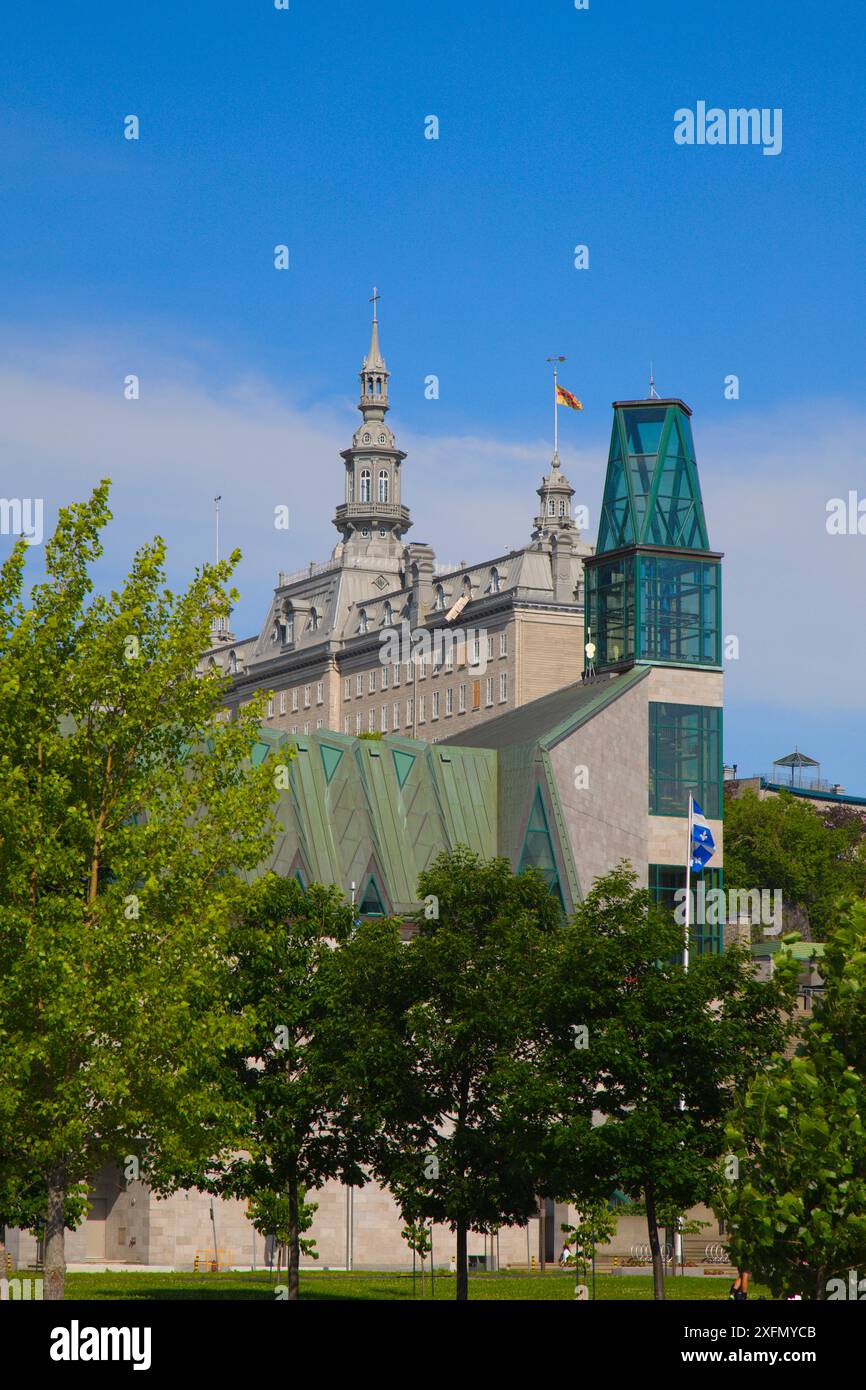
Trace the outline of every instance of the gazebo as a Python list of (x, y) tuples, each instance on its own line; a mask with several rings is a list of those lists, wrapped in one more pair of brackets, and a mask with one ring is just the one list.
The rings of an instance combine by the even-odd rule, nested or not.
[[(813, 786), (820, 782), (820, 763), (795, 748), (794, 752), (773, 761), (773, 782), (780, 785), (784, 782), (793, 787)], [(817, 769), (812, 773), (806, 769)]]

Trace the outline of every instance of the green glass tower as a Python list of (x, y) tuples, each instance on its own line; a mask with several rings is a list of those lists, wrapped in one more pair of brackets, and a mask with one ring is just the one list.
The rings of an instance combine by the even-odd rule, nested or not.
[(691, 411), (681, 400), (653, 398), (613, 403), (614, 416), (596, 553), (584, 562), (586, 577), (586, 625), (596, 646), (595, 671), (623, 670), (638, 663), (721, 669), (721, 554), (710, 550), (690, 423)]

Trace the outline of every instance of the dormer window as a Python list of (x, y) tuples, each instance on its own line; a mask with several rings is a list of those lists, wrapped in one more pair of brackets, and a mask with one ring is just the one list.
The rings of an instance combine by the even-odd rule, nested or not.
[(435, 595), (435, 609), (438, 611), (444, 611), (446, 604), (445, 594), (443, 586), (440, 584), (436, 586)]
[(284, 640), (287, 644), (294, 643), (295, 638), (294, 633), (294, 625), (295, 623), (293, 610), (288, 609), (284, 616)]
[(466, 574), (463, 581), (463, 593), (466, 598), (471, 598), (472, 589), (470, 577)]
[(498, 569), (494, 567), (491, 569), (490, 580), (490, 593), (498, 593), (500, 590), (500, 577)]
[(233, 650), (229, 656), (229, 670), (232, 675), (237, 674), (238, 666), (236, 654)]
[(390, 602), (386, 601), (384, 608), (384, 625), (391, 625), (393, 621), (393, 610)]
[(368, 618), (366, 610), (362, 609), (359, 616), (359, 633), (364, 634), (367, 632), (368, 626)]
[(309, 626), (309, 631), (314, 632), (318, 630), (319, 624), (319, 615), (315, 607), (310, 609)]

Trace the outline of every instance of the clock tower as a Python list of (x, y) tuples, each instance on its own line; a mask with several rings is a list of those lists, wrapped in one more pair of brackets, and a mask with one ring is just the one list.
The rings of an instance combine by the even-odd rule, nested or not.
[(363, 419), (354, 435), (351, 447), (341, 452), (345, 467), (343, 503), (337, 507), (333, 523), (341, 534), (344, 557), (359, 560), (367, 558), (374, 567), (382, 567), (385, 561), (399, 559), (403, 549), (402, 537), (411, 525), (409, 509), (401, 504), (400, 472), (405, 453), (396, 447), (393, 434), (385, 419), (389, 406), (389, 373), (379, 345), (377, 305), (380, 296), (374, 288), (372, 299), (373, 309), (371, 343), (361, 367), (359, 410)]

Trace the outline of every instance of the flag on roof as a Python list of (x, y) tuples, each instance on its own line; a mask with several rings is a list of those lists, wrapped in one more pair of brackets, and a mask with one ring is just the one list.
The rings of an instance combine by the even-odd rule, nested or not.
[(582, 404), (573, 394), (557, 383), (556, 390), (556, 403), (564, 405), (575, 410), (583, 410)]

